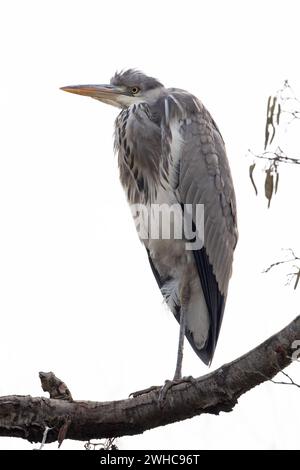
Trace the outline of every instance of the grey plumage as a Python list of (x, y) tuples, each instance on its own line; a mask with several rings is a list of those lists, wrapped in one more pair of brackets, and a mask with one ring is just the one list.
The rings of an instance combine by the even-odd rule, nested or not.
[[(172, 88), (167, 89), (157, 80), (134, 70), (117, 73), (111, 80), (110, 85), (65, 87), (65, 91), (87, 95), (122, 108), (115, 122), (115, 148), (117, 152), (121, 181), (130, 204), (142, 203), (149, 207), (153, 204), (192, 204), (193, 208), (198, 204), (204, 204), (204, 247), (189, 252), (185, 248), (185, 240), (159, 240), (153, 239), (143, 240), (154, 275), (166, 301), (177, 320), (184, 314), (185, 321), (180, 323), (194, 350), (207, 365), (212, 360), (221, 326), (232, 268), (233, 254), (237, 241), (236, 203), (231, 174), (222, 137), (211, 115), (196, 97), (183, 90)], [(178, 359), (176, 376), (182, 362)]]
[(125, 71), (120, 72), (116, 72), (114, 76), (110, 80), (111, 85), (119, 86), (132, 87), (138, 86), (142, 91), (148, 91), (160, 87), (164, 86), (156, 79), (152, 77), (147, 76), (141, 72), (134, 69), (130, 69)]

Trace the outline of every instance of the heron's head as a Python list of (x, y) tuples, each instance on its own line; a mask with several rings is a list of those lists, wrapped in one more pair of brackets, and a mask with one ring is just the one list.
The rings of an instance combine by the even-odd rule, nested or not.
[(61, 88), (63, 91), (88, 96), (108, 104), (121, 108), (126, 108), (136, 103), (145, 102), (150, 102), (156, 99), (163, 89), (163, 85), (156, 79), (148, 76), (139, 71), (130, 68), (129, 70), (115, 74), (110, 81), (110, 84), (92, 85), (85, 85), (67, 86)]

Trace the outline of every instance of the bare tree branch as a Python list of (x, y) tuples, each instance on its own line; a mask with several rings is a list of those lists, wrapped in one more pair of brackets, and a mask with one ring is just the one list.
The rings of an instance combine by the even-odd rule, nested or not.
[(278, 372), (282, 374), (289, 379), (289, 382), (282, 381), (278, 381), (271, 378), (267, 376), (259, 371), (256, 372), (258, 372), (267, 380), (268, 380), (274, 384), (283, 385), (293, 385), (297, 387), (298, 388), (300, 388), (300, 385), (293, 381), (293, 379), (285, 372), (281, 370), (282, 371)]
[[(272, 269), (277, 266), (284, 264), (289, 264), (295, 261), (300, 261), (300, 257), (296, 256), (295, 252), (290, 248), (288, 250), (291, 254), (292, 258), (275, 262), (268, 266), (263, 272), (263, 273), (267, 273)], [(288, 280), (286, 284), (286, 286), (290, 284), (292, 279), (295, 277), (294, 289), (296, 289), (298, 285), (300, 278), (300, 267), (297, 265), (292, 265), (292, 267), (297, 271), (290, 273), (287, 274)]]
[(276, 150), (272, 151), (265, 151), (260, 154), (256, 154), (250, 149), (248, 149), (248, 154), (254, 158), (267, 160), (271, 162), (276, 165), (276, 164), (281, 163), (296, 164), (300, 164), (300, 158), (298, 157), (288, 157), (284, 151), (279, 147)]
[[(74, 401), (66, 385), (53, 375), (48, 375), (55, 389), (62, 384), (62, 391), (67, 391), (67, 397), (63, 394), (61, 398), (50, 398), (12, 395), (0, 397), (0, 436), (20, 437), (35, 442), (50, 442), (57, 441), (62, 442), (63, 438), (88, 441), (92, 439), (110, 438), (141, 433), (146, 430), (165, 425), (205, 413), (218, 414), (222, 411), (227, 412), (232, 410), (240, 396), (266, 380), (270, 380), (280, 371), (290, 364), (295, 350), (295, 341), (300, 338), (300, 315), (282, 330), (249, 352), (232, 362), (224, 365), (215, 371), (199, 378), (193, 383), (186, 382), (175, 386), (169, 390), (163, 406), (160, 405), (158, 399), (160, 387), (140, 396), (123, 400), (108, 402)], [(45, 379), (45, 372), (41, 377)], [(296, 360), (298, 355), (294, 354)]]
[(273, 263), (266, 268), (263, 272), (263, 273), (267, 273), (268, 272), (273, 268), (280, 265), (293, 262), (297, 260), (300, 260), (300, 258), (296, 256), (293, 253), (293, 258), (284, 260), (281, 260)]
[[(267, 106), (267, 112), (265, 126), (264, 150), (261, 152), (254, 152), (249, 148), (247, 155), (252, 161), (249, 168), (249, 178), (257, 196), (258, 192), (254, 178), (254, 170), (257, 162), (261, 164), (264, 163), (265, 182), (264, 187), (265, 196), (268, 201), (268, 209), (270, 206), (273, 195), (277, 193), (279, 181), (279, 170), (282, 164), (291, 164), (300, 165), (300, 156), (291, 157), (286, 154), (279, 145), (275, 148), (274, 138), (279, 134), (279, 140), (282, 129), (286, 129), (295, 120), (300, 120), (300, 109), (299, 105), (300, 101), (296, 96), (293, 90), (286, 79), (281, 89), (277, 90), (276, 94), (268, 97)], [(282, 120), (282, 116), (287, 116)]]
[(280, 371), (289, 381), (290, 382), (279, 381), (271, 380), (273, 384), (289, 385), (293, 385), (297, 387), (298, 388), (300, 388), (300, 385), (294, 382), (292, 378), (286, 372), (282, 371)]

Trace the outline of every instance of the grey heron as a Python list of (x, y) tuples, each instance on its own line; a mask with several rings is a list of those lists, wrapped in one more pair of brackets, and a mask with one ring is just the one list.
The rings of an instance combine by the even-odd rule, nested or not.
[(158, 80), (133, 69), (114, 74), (109, 85), (81, 85), (62, 87), (64, 91), (87, 96), (122, 109), (115, 121), (115, 147), (118, 154), (120, 176), (129, 204), (158, 205), (163, 204), (172, 205), (176, 203), (183, 209), (186, 204), (192, 206), (192, 221), (195, 222), (195, 206), (204, 204), (204, 243), (194, 249), (187, 249), (187, 239), (171, 236), (167, 239), (160, 237), (141, 237), (147, 251), (149, 262), (158, 285), (171, 311), (180, 324), (179, 340), (174, 381), (180, 381), (181, 377), (184, 338), (186, 337), (196, 353), (205, 364), (210, 365), (214, 354), (221, 326), (232, 268), (233, 254), (238, 239), (235, 193), (223, 139), (215, 122), (200, 100), (186, 91), (175, 88), (165, 88)]

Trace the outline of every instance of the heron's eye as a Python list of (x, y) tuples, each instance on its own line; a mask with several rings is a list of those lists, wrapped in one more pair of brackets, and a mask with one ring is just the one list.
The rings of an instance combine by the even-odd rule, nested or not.
[(134, 95), (138, 93), (140, 90), (138, 87), (132, 87), (131, 90), (132, 94), (134, 94)]

